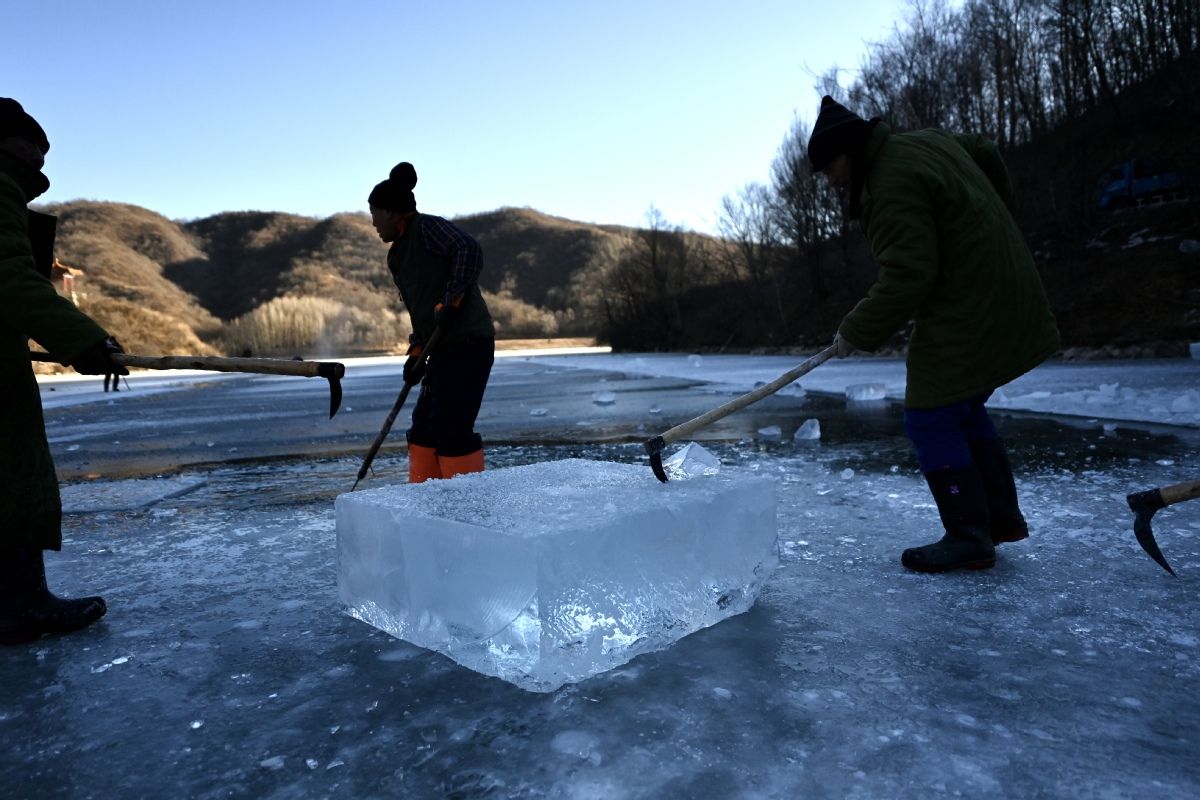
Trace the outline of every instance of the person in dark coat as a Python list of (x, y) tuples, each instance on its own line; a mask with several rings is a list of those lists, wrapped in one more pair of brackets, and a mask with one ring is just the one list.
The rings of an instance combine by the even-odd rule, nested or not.
[(880, 271), (873, 286), (841, 323), (835, 340), (840, 358), (856, 350), (874, 351), (912, 320), (914, 325), (908, 347), (904, 424), (946, 530), (939, 542), (903, 551), (902, 565), (921, 572), (989, 568), (995, 564), (995, 544), (1025, 539), (1029, 529), (1019, 507), (1011, 465), (984, 405), (993, 391), (1032, 369), (1060, 349), (1060, 335), (1032, 255), (1014, 218), (1015, 197), (1006, 167), (994, 143), (979, 135), (955, 135), (935, 128), (896, 134), (878, 118), (867, 121), (826, 96), (808, 145), (811, 167), (848, 194), (850, 218), (857, 219)]
[(56, 218), (29, 210), (26, 205), (50, 187), (41, 170), (50, 145), (41, 126), (13, 99), (0, 97), (0, 371), (5, 377), (0, 383), (0, 643), (15, 644), (31, 641), (47, 633), (62, 633), (87, 626), (104, 615), (107, 606), (100, 596), (67, 601), (52, 594), (46, 584), (43, 550), (61, 550), (61, 505), (56, 474), (46, 436), (39, 391), (32, 369), (28, 340), (32, 337), (59, 361), (70, 364), (80, 373), (92, 375), (127, 374), (127, 370), (115, 364), (110, 356), (123, 350), (108, 333), (54, 289), (50, 279)]
[[(413, 191), (418, 179), (413, 165), (405, 161), (391, 170), (388, 178), (375, 186), (368, 197), (373, 226), (382, 240), (391, 244), (386, 262), (413, 324), (403, 379), (408, 384), (422, 383), (408, 432), (409, 480), (414, 483), (484, 470), (482, 438), (473, 430), (494, 361), (495, 335), (493, 322), (477, 282), (482, 268), (482, 250), (474, 239), (445, 218), (417, 212)], [(424, 367), (419, 358), (436, 330), (440, 330), (440, 339), (430, 350)]]

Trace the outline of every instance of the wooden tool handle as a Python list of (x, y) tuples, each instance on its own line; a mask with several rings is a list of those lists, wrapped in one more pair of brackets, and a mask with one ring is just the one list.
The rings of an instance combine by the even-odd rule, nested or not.
[(113, 354), (113, 361), (123, 366), (160, 370), (188, 369), (212, 371), (257, 373), (311, 377), (342, 377), (345, 368), (341, 363), (262, 358), (246, 358), (195, 356), (143, 356), (123, 354)]
[(693, 432), (710, 424), (767, 396), (776, 392), (826, 361), (836, 353), (836, 345), (831, 345), (806, 361), (767, 384), (751, 392), (734, 399), (700, 416), (676, 426), (663, 433), (661, 437), (663, 444), (669, 444), (687, 436)]
[[(270, 374), (339, 379), (344, 376), (345, 368), (342, 363), (263, 358), (241, 358), (206, 356), (146, 356), (117, 353), (111, 356), (114, 363), (122, 366), (156, 370), (175, 370), (190, 369), (194, 370)], [(31, 352), (31, 360), (61, 363), (47, 354)]]
[(1183, 501), (1200, 497), (1200, 480), (1195, 480), (1167, 487), (1163, 487), (1159, 489), (1164, 505), (1169, 505)]

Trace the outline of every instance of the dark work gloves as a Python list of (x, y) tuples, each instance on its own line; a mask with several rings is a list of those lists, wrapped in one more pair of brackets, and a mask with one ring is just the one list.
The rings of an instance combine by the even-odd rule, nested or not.
[(458, 315), (461, 303), (461, 297), (455, 301), (449, 304), (440, 303), (435, 306), (434, 317), (435, 325), (445, 331), (452, 325), (454, 320)]
[(128, 369), (114, 362), (112, 358), (113, 354), (121, 354), (125, 352), (113, 336), (92, 345), (69, 363), (78, 373), (89, 375), (128, 375)]
[(426, 363), (421, 361), (420, 358), (423, 348), (419, 345), (413, 345), (409, 347), (408, 356), (403, 368), (403, 377), (405, 384), (414, 385), (420, 382), (424, 376), (426, 368)]

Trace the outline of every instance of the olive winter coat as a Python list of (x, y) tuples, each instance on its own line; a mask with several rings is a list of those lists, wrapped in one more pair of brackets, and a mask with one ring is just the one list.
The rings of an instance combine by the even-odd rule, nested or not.
[(908, 348), (906, 408), (933, 408), (984, 394), (1018, 377), (1049, 357), (1060, 347), (1059, 333), (1032, 256), (1013, 217), (1014, 198), (1006, 169), (995, 145), (981, 136), (958, 136), (932, 129), (894, 135), (882, 122), (871, 131), (865, 151), (865, 179), (860, 197), (862, 230), (880, 270), (875, 284), (843, 321), (838, 333), (856, 348), (873, 351), (910, 321), (915, 322)]
[(69, 361), (108, 336), (104, 330), (55, 291), (49, 279), (49, 257), (52, 252), (53, 217), (33, 215), (41, 227), (37, 251), (46, 258), (34, 259), (35, 244), (30, 233), (31, 212), (27, 210), (28, 165), (0, 152), (0, 550), (24, 547), (59, 550), (61, 543), (61, 508), (56, 475), (46, 438), (39, 391), (30, 363), (28, 341), (32, 337), (58, 359)]

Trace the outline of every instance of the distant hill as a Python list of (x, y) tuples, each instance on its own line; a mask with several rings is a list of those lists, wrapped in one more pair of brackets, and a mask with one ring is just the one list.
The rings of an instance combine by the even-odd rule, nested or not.
[(454, 221), (480, 242), (485, 254), (485, 272), (481, 277), (481, 287), (496, 293), (507, 287), (519, 298), (534, 305), (561, 310), (568, 303), (567, 288), (576, 272), (615, 262), (634, 230), (617, 226), (599, 226), (552, 216), (528, 209), (510, 208), (458, 218)]
[[(404, 311), (386, 265), (387, 245), (379, 240), (366, 214), (341, 214), (321, 219), (277, 212), (228, 212), (193, 221), (173, 221), (141, 207), (107, 202), (75, 201), (47, 206), (44, 210), (60, 217), (57, 253), (62, 261), (85, 271), (79, 286), (80, 306), (116, 335), (130, 351), (162, 353), (233, 353), (251, 349), (232, 337), (231, 330), (251, 324), (262, 326), (270, 307), (275, 318), (324, 313), (324, 325), (355, 328), (349, 350), (394, 350), (407, 334)], [(632, 237), (632, 229), (574, 222), (525, 209), (508, 208), (455, 220), (482, 243), (486, 260), (481, 282), (503, 338), (534, 338), (552, 335), (595, 335), (593, 325), (573, 313), (572, 276), (610, 264)], [(297, 349), (293, 335), (273, 350)]]

